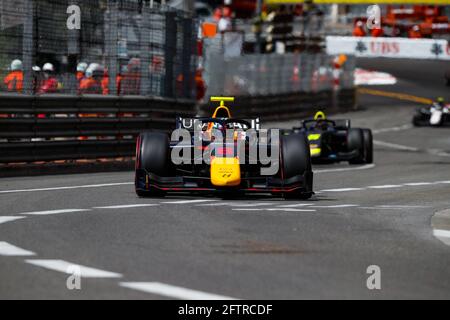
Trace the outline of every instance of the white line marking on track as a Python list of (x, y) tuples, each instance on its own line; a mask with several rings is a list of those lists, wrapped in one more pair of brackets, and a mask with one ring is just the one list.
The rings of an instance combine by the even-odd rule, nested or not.
[(20, 216), (0, 216), (0, 224), (14, 221), (25, 218), (26, 217)]
[(291, 208), (302, 207), (313, 206), (313, 204), (293, 204), (289, 205), (285, 205), (277, 206), (280, 208)]
[(210, 202), (219, 201), (217, 200), (178, 200), (180, 201), (176, 201), (162, 202), (162, 204), (192, 204), (197, 203)]
[(355, 167), (344, 168), (330, 169), (314, 170), (315, 175), (316, 174), (325, 173), (340, 172), (355, 171), (372, 169), (376, 167), (376, 165), (374, 164), (369, 164), (367, 165)]
[(331, 189), (321, 190), (315, 193), (338, 192), (344, 192), (361, 191), (365, 191), (373, 189), (378, 189), (380, 190), (385, 189), (402, 188), (409, 187), (430, 186), (434, 186), (442, 184), (450, 184), (450, 180), (445, 181), (425, 182), (410, 183), (408, 183), (397, 185), (388, 185), (372, 186), (356, 188), (349, 188)]
[(450, 184), (450, 181), (438, 181), (436, 182), (432, 184)]
[(233, 211), (271, 211), (290, 212), (316, 212), (316, 210), (312, 209), (305, 209), (287, 208), (234, 208)]
[(341, 205), (337, 205), (321, 206), (313, 206), (310, 208), (346, 208), (357, 207), (360, 205), (350, 204), (343, 204)]
[(319, 192), (346, 192), (357, 191), (361, 191), (365, 189), (363, 188), (342, 188), (340, 189), (332, 189), (322, 190)]
[(438, 237), (449, 238), (450, 238), (450, 230), (434, 229), (433, 232), (434, 236)]
[(425, 151), (429, 154), (442, 157), (450, 157), (450, 153), (443, 151), (445, 150), (435, 149), (428, 149)]
[(430, 208), (430, 206), (423, 206), (405, 205), (381, 205), (376, 207), (385, 208), (396, 208), (413, 209)]
[(396, 210), (405, 210), (405, 208), (395, 208), (389, 207), (391, 208), (383, 207), (385, 208), (381, 207), (360, 207), (357, 209), (370, 210), (387, 210), (391, 211)]
[(405, 151), (417, 152), (420, 150), (417, 148), (408, 146), (397, 144), (387, 142), (376, 140), (373, 141), (374, 145), (376, 145), (380, 146)]
[(0, 256), (32, 256), (36, 254), (32, 252), (27, 250), (22, 249), (6, 242), (0, 242)]
[(385, 128), (373, 130), (373, 134), (377, 134), (391, 132), (396, 132), (401, 131), (408, 130), (413, 128), (413, 126), (409, 124), (405, 124), (405, 125), (389, 128)]
[(199, 207), (218, 206), (228, 206), (233, 205), (233, 203), (227, 202), (218, 202), (216, 203), (211, 203), (201, 204), (195, 205)]
[(382, 185), (378, 186), (369, 186), (366, 188), (371, 189), (385, 189), (400, 188), (404, 186), (402, 185)]
[(269, 208), (264, 210), (269, 211), (275, 211), (292, 212), (315, 212), (318, 210), (312, 209), (306, 209), (288, 208)]
[(229, 206), (236, 207), (251, 207), (268, 206), (273, 206), (276, 204), (274, 203), (269, 203), (266, 202), (262, 203), (253, 203), (255, 204), (249, 203), (242, 204), (236, 203), (237, 204), (232, 204)]
[(119, 186), (134, 185), (134, 183), (132, 182), (126, 182), (122, 183), (111, 183), (107, 184), (85, 185), (76, 186), (56, 187), (46, 188), (30, 189), (26, 189), (6, 190), (0, 191), (0, 194), (19, 193), (30, 192), (51, 191), (71, 190), (76, 189), (95, 188), (99, 188), (110, 187)]
[(159, 204), (131, 204), (129, 205), (119, 205), (113, 206), (97, 207), (92, 208), (94, 209), (118, 209), (135, 208), (148, 207), (159, 206)]
[(434, 183), (428, 182), (418, 182), (416, 183), (405, 183), (404, 186), (426, 186), (431, 185)]
[(116, 273), (102, 270), (88, 267), (76, 264), (61, 260), (45, 260), (33, 259), (31, 260), (26, 260), (27, 263), (37, 266), (45, 268), (51, 270), (61, 272), (66, 274), (70, 274), (73, 272), (73, 268), (79, 268), (80, 272), (80, 276), (86, 278), (121, 278), (123, 275)]
[(91, 209), (63, 209), (61, 210), (55, 210), (43, 211), (29, 212), (21, 213), (21, 215), (51, 215), (67, 213), (86, 212), (91, 211)]
[(235, 298), (203, 292), (180, 287), (156, 282), (122, 282), (119, 286), (123, 287), (148, 293), (182, 300), (236, 300)]
[(221, 206), (240, 207), (252, 207), (267, 206), (271, 206), (276, 205), (276, 203), (270, 202), (252, 203), (232, 202), (229, 202), (225, 203), (215, 203), (203, 204), (195, 205), (199, 207), (212, 206)]

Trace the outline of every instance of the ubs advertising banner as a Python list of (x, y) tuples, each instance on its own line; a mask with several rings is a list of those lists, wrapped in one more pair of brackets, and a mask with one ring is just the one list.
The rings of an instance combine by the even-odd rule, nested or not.
[(340, 54), (345, 54), (354, 55), (360, 57), (376, 57), (399, 58), (424, 59), (429, 59), (450, 60), (450, 49), (447, 40), (427, 39), (386, 38), (360, 37), (345, 37), (327, 36), (326, 41), (327, 53), (331, 55)]

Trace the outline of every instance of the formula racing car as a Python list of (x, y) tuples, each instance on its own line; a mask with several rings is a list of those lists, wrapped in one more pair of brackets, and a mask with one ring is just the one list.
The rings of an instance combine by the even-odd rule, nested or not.
[(213, 97), (210, 101), (221, 102), (212, 117), (176, 118), (176, 130), (170, 135), (160, 132), (145, 132), (140, 135), (137, 141), (135, 180), (135, 188), (138, 196), (163, 196), (171, 192), (211, 192), (232, 195), (251, 193), (266, 193), (287, 198), (308, 199), (313, 195), (313, 175), (309, 145), (305, 133), (293, 133), (289, 135), (281, 135), (276, 129), (266, 130), (260, 129), (259, 119), (234, 119), (224, 102), (233, 102), (235, 98), (223, 97)]
[(306, 135), (310, 143), (310, 150), (313, 162), (334, 162), (347, 161), (351, 164), (369, 164), (373, 163), (373, 139), (371, 129), (366, 129), (352, 128), (350, 120), (331, 120), (327, 119), (325, 113), (321, 112), (317, 112), (313, 120), (306, 120), (302, 122), (302, 126), (291, 130), (296, 133), (302, 133)]
[(434, 102), (431, 106), (418, 109), (416, 114), (413, 118), (413, 122), (414, 126), (446, 126), (450, 125), (450, 104), (445, 104), (444, 99), (439, 97), (436, 102)]

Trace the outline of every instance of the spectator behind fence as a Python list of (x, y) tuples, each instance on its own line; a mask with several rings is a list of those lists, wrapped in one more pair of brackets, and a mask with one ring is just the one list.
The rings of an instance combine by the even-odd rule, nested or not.
[(104, 74), (104, 68), (100, 65), (96, 63), (91, 63), (86, 71), (85, 78), (82, 79), (80, 83), (79, 93), (84, 94), (103, 94), (102, 81)]
[(21, 60), (15, 59), (17, 60), (12, 61), (11, 65), (10, 72), (4, 79), (4, 83), (6, 87), (9, 92), (14, 92), (21, 93), (23, 90), (23, 65)]
[(107, 69), (108, 68), (104, 68), (104, 73), (101, 82), (102, 90), (102, 94), (105, 95), (109, 95), (110, 91), (109, 90), (109, 73)]
[(408, 33), (408, 37), (412, 39), (418, 39), (422, 38), (422, 34), (419, 26), (417, 24), (410, 29)]
[(122, 85), (124, 77), (127, 73), (128, 71), (128, 67), (125, 65), (120, 68), (120, 71), (118, 75), (117, 76), (116, 80), (117, 90), (117, 94), (120, 95), (122, 94)]
[(197, 101), (202, 101), (205, 96), (206, 92), (206, 86), (205, 82), (203, 78), (203, 71), (202, 69), (198, 69), (196, 72), (195, 78), (196, 88), (196, 95)]
[(376, 27), (372, 29), (371, 34), (372, 37), (383, 37), (384, 35), (384, 31), (382, 27), (378, 28), (377, 29)]
[(80, 85), (81, 81), (85, 78), (85, 74), (88, 67), (88, 64), (84, 62), (80, 62), (77, 67), (77, 71), (76, 76), (78, 82), (78, 86)]
[[(105, 67), (105, 70), (104, 75), (101, 82), (102, 90), (102, 94), (104, 95), (108, 95), (110, 94), (109, 85), (109, 80), (110, 80), (108, 71)], [(121, 94), (121, 86), (123, 78), (123, 73), (124, 75), (127, 71), (127, 67), (123, 66), (120, 70), (116, 77), (116, 94), (119, 95)]]
[(41, 85), (43, 79), (42, 78), (42, 69), (38, 66), (36, 65), (32, 67), (33, 75), (33, 81), (32, 85), (33, 89), (33, 93), (37, 92)]
[(121, 89), (123, 95), (139, 95), (140, 93), (141, 73), (140, 75), (141, 62), (139, 58), (133, 58), (129, 61), (128, 68), (128, 72), (124, 76), (122, 82)]
[(43, 78), (39, 87), (38, 92), (39, 94), (52, 93), (56, 93), (61, 90), (62, 85), (57, 79), (55, 75), (55, 69), (52, 63), (45, 63), (42, 69), (43, 74)]
[(353, 32), (353, 36), (356, 37), (364, 37), (366, 36), (366, 32), (364, 28), (364, 23), (361, 21), (357, 21), (354, 28)]

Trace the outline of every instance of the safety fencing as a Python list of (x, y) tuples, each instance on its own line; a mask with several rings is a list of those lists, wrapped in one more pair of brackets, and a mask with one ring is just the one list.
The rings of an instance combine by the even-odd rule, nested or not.
[[(335, 110), (353, 108), (355, 104), (355, 87), (354, 83), (355, 59), (351, 56), (339, 61), (339, 57), (322, 54), (300, 53), (250, 55), (231, 57), (216, 52), (207, 56), (205, 63), (205, 78), (208, 84), (207, 96), (226, 95), (239, 97), (234, 109), (236, 114), (244, 116), (255, 116), (265, 120), (287, 119), (293, 116), (307, 115), (318, 109), (331, 109)], [(204, 112), (207, 113), (208, 107), (204, 106)]]
[(195, 98), (195, 77), (197, 53), (196, 43), (198, 26), (196, 20), (186, 13), (160, 4), (156, 1), (118, 0), (18, 0), (12, 1), (0, 0), (0, 75), (1, 79), (0, 92), (16, 92), (26, 94), (72, 94), (135, 95), (169, 97)]
[(8, 163), (65, 160), (129, 157), (134, 155), (137, 135), (142, 131), (155, 130), (168, 131), (175, 128), (175, 120), (177, 116), (193, 117), (196, 113), (195, 104), (191, 101), (151, 98), (136, 96), (119, 97), (94, 95), (82, 97), (63, 95), (53, 95), (31, 96), (12, 94), (1, 94), (0, 99), (0, 163)]
[(211, 54), (206, 61), (205, 77), (208, 84), (207, 94), (211, 96), (222, 94), (234, 96), (249, 96), (258, 97), (262, 96), (295, 93), (315, 93), (323, 91), (332, 90), (337, 80), (340, 88), (346, 89), (354, 87), (354, 79), (355, 61), (354, 57), (347, 57), (345, 62), (337, 68), (335, 64), (336, 56), (330, 56), (323, 54), (313, 54), (305, 53), (299, 54), (290, 53), (281, 55), (276, 54), (256, 55), (248, 55), (228, 58), (221, 54)]

